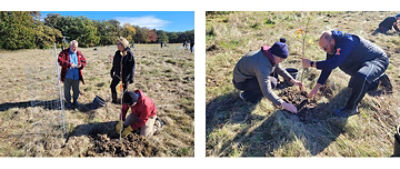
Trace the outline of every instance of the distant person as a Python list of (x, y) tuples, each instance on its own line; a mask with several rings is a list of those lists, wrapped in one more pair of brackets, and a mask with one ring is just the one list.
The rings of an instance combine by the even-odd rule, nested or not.
[[(139, 131), (140, 135), (148, 137), (153, 135), (156, 130), (161, 126), (161, 122), (157, 119), (157, 110), (154, 103), (152, 99), (147, 96), (140, 90), (133, 91), (135, 92), (130, 91), (126, 91), (123, 96), (122, 101), (123, 102), (120, 116), (120, 120), (116, 127), (116, 132), (119, 133), (122, 127), (121, 137), (125, 137), (131, 133), (135, 131)], [(131, 113), (126, 119), (126, 115), (130, 107)]]
[[(81, 81), (84, 85), (84, 80), (82, 74), (82, 70), (86, 65), (86, 59), (78, 49), (78, 43), (75, 39), (69, 43), (69, 48), (61, 51), (58, 57), (58, 61), (61, 67), (61, 80), (64, 84), (64, 93), (66, 101), (66, 108), (75, 108), (79, 107), (78, 99), (80, 94), (79, 81)], [(70, 92), (72, 86), (73, 94), (73, 103), (71, 106), (71, 96)]]
[(183, 49), (186, 50), (187, 49), (187, 45), (188, 45), (186, 41), (184, 41), (183, 44)]
[(190, 42), (190, 49), (191, 53), (193, 53), (194, 47), (194, 40), (193, 40), (191, 41)]
[(110, 75), (112, 79), (111, 85), (110, 86), (111, 90), (112, 102), (117, 104), (117, 95), (116, 86), (120, 83), (118, 82), (122, 81), (123, 89), (125, 92), (128, 88), (128, 84), (132, 83), (134, 82), (135, 62), (134, 56), (133, 53), (129, 47), (129, 43), (126, 39), (121, 37), (122, 38), (119, 38), (117, 42), (117, 47), (118, 49), (115, 53), (113, 59), (113, 63), (112, 67), (110, 71)]
[(333, 70), (338, 67), (347, 74), (351, 76), (348, 86), (351, 90), (351, 94), (346, 106), (335, 111), (334, 115), (341, 117), (346, 117), (358, 113), (358, 105), (366, 93), (377, 88), (380, 82), (391, 90), (391, 86), (389, 78), (385, 73), (386, 70), (389, 64), (389, 60), (385, 52), (381, 48), (367, 40), (353, 34), (342, 33), (341, 31), (334, 30), (330, 31), (327, 31), (322, 34), (319, 40), (319, 45), (327, 54), (327, 59), (322, 61), (312, 61), (307, 59), (303, 59), (302, 63), (305, 68), (311, 67), (322, 70), (322, 71), (316, 84), (308, 96), (312, 97), (316, 95), (319, 89), (326, 81)]
[(160, 45), (162, 49), (163, 47), (163, 42), (160, 42)]
[(400, 19), (400, 14), (395, 15), (397, 16), (391, 16), (384, 19), (379, 25), (379, 27), (374, 34), (376, 34), (378, 32), (385, 34), (387, 34), (387, 32), (393, 28), (398, 32), (400, 32), (400, 30), (398, 26), (398, 22)]
[(233, 74), (233, 79), (232, 81), (235, 88), (242, 91), (239, 95), (242, 100), (247, 101), (253, 103), (257, 103), (261, 100), (263, 96), (267, 98), (274, 104), (282, 107), (292, 113), (297, 113), (297, 108), (292, 104), (286, 102), (277, 96), (272, 90), (272, 81), (278, 81), (271, 75), (275, 72), (280, 75), (285, 79), (298, 86), (302, 89), (302, 83), (292, 78), (291, 76), (285, 69), (281, 68), (280, 63), (288, 57), (289, 53), (288, 47), (284, 38), (282, 38), (279, 42), (275, 42), (272, 47), (266, 46), (262, 46), (260, 50), (254, 51), (248, 53), (239, 60), (234, 69)]

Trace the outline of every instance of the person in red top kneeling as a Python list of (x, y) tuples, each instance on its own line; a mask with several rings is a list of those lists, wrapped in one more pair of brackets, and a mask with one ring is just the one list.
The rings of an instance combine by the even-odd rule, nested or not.
[[(148, 137), (153, 135), (160, 125), (158, 121), (157, 122), (158, 126), (156, 128), (154, 125), (156, 121), (157, 117), (157, 110), (154, 103), (152, 99), (148, 97), (140, 90), (132, 91), (126, 91), (123, 95), (122, 102), (123, 102), (120, 116), (120, 120), (116, 127), (116, 132), (119, 133), (121, 132), (121, 137), (126, 137), (130, 133), (136, 130), (140, 130), (140, 135)], [(130, 108), (132, 113), (126, 118), (126, 115), (129, 109)]]

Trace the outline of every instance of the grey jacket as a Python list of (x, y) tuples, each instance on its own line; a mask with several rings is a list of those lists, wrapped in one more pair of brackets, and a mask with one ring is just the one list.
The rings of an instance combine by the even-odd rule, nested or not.
[[(277, 105), (280, 105), (282, 101), (277, 95), (273, 93), (271, 85), (269, 78), (270, 74), (275, 71), (285, 79), (290, 81), (292, 78), (288, 72), (285, 69), (281, 68), (279, 64), (274, 65), (262, 51), (263, 49), (258, 50), (250, 52), (243, 56), (236, 65), (233, 72), (233, 82), (238, 83), (243, 82), (249, 79), (257, 78), (259, 85), (264, 97), (268, 98), (272, 102)], [(271, 54), (269, 51), (268, 53), (270, 56)]]

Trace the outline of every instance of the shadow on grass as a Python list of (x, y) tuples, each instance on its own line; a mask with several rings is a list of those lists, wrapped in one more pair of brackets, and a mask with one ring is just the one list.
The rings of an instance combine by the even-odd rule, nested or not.
[(78, 137), (82, 136), (95, 137), (99, 134), (108, 134), (106, 135), (110, 138), (117, 138), (119, 137), (118, 133), (115, 132), (115, 125), (119, 122), (117, 121), (109, 121), (105, 122), (91, 123), (78, 125), (72, 132), (68, 133), (66, 142), (68, 142), (69, 138), (72, 137)]
[[(6, 111), (13, 108), (20, 108), (37, 107), (41, 107), (47, 110), (61, 110), (60, 100), (59, 99), (55, 99), (53, 100), (35, 100), (19, 102), (8, 102), (0, 104), (0, 111)], [(75, 108), (78, 110), (85, 113), (88, 112), (101, 108), (102, 107), (95, 104), (96, 103), (90, 102), (92, 103), (80, 104), (78, 108)], [(68, 110), (68, 108), (64, 108), (67, 110)]]
[(42, 107), (47, 110), (61, 110), (60, 101), (59, 99), (56, 99), (52, 100), (35, 100), (20, 102), (8, 102), (0, 104), (0, 111), (6, 111), (9, 109), (15, 108), (19, 108), (38, 107)]
[(371, 33), (371, 35), (375, 36), (375, 35), (379, 34), (388, 35), (386, 36), (391, 36), (400, 35), (400, 33), (391, 31), (389, 33), (389, 31), (385, 33), (382, 33), (378, 27), (376, 30)]
[[(324, 103), (318, 104), (315, 108), (320, 112), (313, 112), (307, 120), (302, 120), (299, 116), (283, 110), (277, 110), (264, 117), (252, 117), (251, 113), (254, 109), (255, 105), (248, 105), (242, 102), (239, 98), (234, 96), (234, 92), (217, 98), (207, 104), (207, 141), (209, 136), (215, 129), (222, 128), (221, 126), (230, 123), (246, 123), (251, 124), (253, 119), (257, 119), (261, 124), (257, 127), (250, 125), (238, 132), (232, 141), (227, 141), (222, 144), (221, 148), (217, 150), (211, 145), (207, 145), (207, 149), (213, 151), (213, 155), (224, 156), (229, 156), (239, 149), (241, 152), (240, 156), (249, 157), (254, 157), (275, 156), (275, 151), (279, 149), (285, 151), (280, 153), (280, 156), (300, 156), (305, 154), (298, 154), (299, 150), (291, 150), (285, 149), (285, 145), (289, 144), (296, 140), (300, 140), (304, 148), (308, 150), (311, 155), (317, 155), (334, 142), (343, 131), (347, 122), (347, 118), (339, 118), (332, 115), (333, 111), (346, 103), (348, 93), (347, 89), (342, 91), (329, 101), (329, 103)], [(232, 117), (237, 115), (240, 117)]]

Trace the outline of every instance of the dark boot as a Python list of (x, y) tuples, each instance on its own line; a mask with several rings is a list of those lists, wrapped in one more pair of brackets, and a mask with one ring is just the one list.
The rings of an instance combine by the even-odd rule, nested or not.
[(395, 137), (394, 142), (394, 152), (392, 156), (393, 157), (400, 157), (400, 133), (399, 135), (400, 131), (400, 126), (398, 126), (397, 130), (394, 136)]
[(386, 73), (379, 78), (380, 84), (381, 85), (386, 89), (383, 90), (388, 91), (392, 91), (392, 87), (393, 88), (389, 78), (387, 74)]

